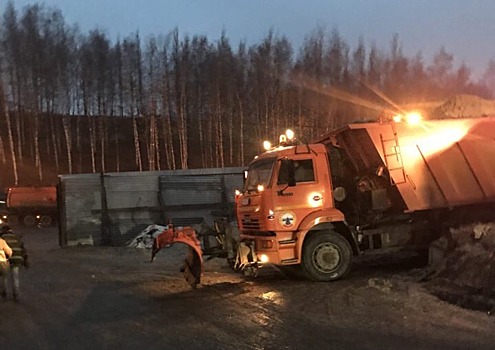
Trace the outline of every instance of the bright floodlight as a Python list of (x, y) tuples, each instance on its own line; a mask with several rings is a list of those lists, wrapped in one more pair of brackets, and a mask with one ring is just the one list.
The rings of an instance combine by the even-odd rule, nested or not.
[(287, 129), (285, 134), (287, 138), (289, 141), (293, 140), (293, 139), (295, 135), (293, 130), (289, 129)]
[(394, 122), (398, 123), (402, 121), (402, 117), (399, 113), (398, 115), (393, 116), (393, 118), (392, 118)]
[(271, 141), (266, 140), (263, 142), (263, 146), (266, 151), (270, 150), (272, 146), (270, 142)]
[(410, 112), (412, 113), (408, 113), (406, 116), (407, 123), (415, 125), (420, 123), (420, 122), (422, 118), (421, 114), (418, 112)]

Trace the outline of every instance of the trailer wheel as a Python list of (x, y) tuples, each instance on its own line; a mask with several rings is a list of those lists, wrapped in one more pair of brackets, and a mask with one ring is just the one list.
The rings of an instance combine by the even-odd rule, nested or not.
[(7, 223), (10, 225), (17, 225), (19, 223), (19, 219), (17, 215), (8, 215), (7, 218)]
[(342, 278), (348, 274), (351, 268), (353, 255), (351, 247), (349, 243), (344, 237), (337, 233), (332, 231), (324, 231), (326, 232), (316, 233), (309, 237), (307, 242), (304, 243), (302, 257), (302, 268), (307, 278), (316, 281), (333, 281)]
[(52, 218), (48, 215), (42, 215), (40, 219), (40, 225), (44, 227), (50, 226), (52, 223)]
[(30, 227), (35, 225), (36, 221), (35, 217), (31, 215), (25, 215), (23, 219), (23, 224), (26, 226)]

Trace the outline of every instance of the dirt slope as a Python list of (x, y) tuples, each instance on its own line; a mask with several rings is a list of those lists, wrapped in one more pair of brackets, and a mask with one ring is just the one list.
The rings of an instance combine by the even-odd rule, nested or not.
[(449, 234), (442, 237), (431, 245), (430, 251), (427, 281), (429, 279), (432, 292), (446, 300), (468, 308), (487, 311), (491, 313), (495, 312), (495, 223), (477, 223), (455, 228), (451, 228)]
[(434, 119), (451, 118), (459, 118), (478, 117), (495, 116), (495, 101), (491, 100), (487, 100), (473, 95), (457, 95), (448, 99), (426, 112)]

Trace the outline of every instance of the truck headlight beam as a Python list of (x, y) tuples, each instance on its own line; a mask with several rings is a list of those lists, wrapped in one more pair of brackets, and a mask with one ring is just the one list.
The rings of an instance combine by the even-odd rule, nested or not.
[(268, 263), (269, 259), (267, 255), (266, 254), (263, 254), (259, 255), (259, 261), (262, 263)]

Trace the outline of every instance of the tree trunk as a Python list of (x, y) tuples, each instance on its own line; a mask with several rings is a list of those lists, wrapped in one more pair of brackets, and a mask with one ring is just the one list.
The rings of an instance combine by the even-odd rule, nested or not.
[(134, 142), (135, 150), (135, 156), (136, 164), (140, 172), (141, 170), (142, 172), (142, 163), (140, 147), (139, 136), (138, 130), (136, 117), (132, 117), (133, 129)]
[(92, 172), (96, 174), (96, 158), (95, 160), (96, 154), (96, 137), (95, 124), (94, 117), (89, 117), (88, 123), (89, 127), (90, 148), (91, 152), (91, 158)]
[(57, 132), (54, 121), (52, 115), (49, 115), (48, 117), (50, 121), (50, 129), (51, 137), (53, 148), (53, 155), (56, 167), (56, 172), (58, 173), (60, 172), (59, 155), (58, 151), (59, 149), (58, 147)]
[(238, 99), (240, 119), (239, 122), (239, 140), (240, 146), (239, 144), (240, 150), (240, 154), (239, 165), (242, 166), (244, 165), (244, 115), (242, 102), (240, 97), (238, 93), (237, 95), (237, 99)]
[(64, 132), (66, 140), (67, 156), (68, 162), (68, 166), (69, 174), (72, 174), (73, 170), (72, 161), (72, 138), (70, 128), (70, 122), (68, 117), (63, 117), (62, 120)]
[(4, 143), (3, 138), (0, 134), (0, 146), (1, 160), (3, 165), (7, 164), (6, 163), (6, 157)]
[(38, 171), (39, 180), (42, 181), (43, 179), (42, 165), (41, 161), (39, 145), (39, 117), (38, 113), (35, 113), (34, 137), (35, 155), (35, 164)]
[(119, 134), (119, 123), (117, 118), (113, 118), (114, 126), (115, 134), (114, 132), (115, 140), (115, 150), (116, 168), (116, 172), (120, 172), (120, 153)]
[(9, 111), (3, 88), (3, 83), (0, 79), (0, 95), (1, 101), (3, 105), (4, 110), (4, 114), (6, 121), (9, 140), (9, 144), (11, 152), (12, 161), (14, 176), (14, 185), (18, 186), (19, 180), (18, 176), (17, 163), (16, 152), (15, 152), (13, 136), (11, 123)]
[(100, 142), (100, 152), (101, 168), (101, 172), (105, 173), (106, 171), (106, 159), (105, 155), (106, 149), (106, 144), (107, 134), (105, 128), (105, 119), (103, 116), (99, 116), (98, 119), (98, 123), (99, 129), (98, 127)]

